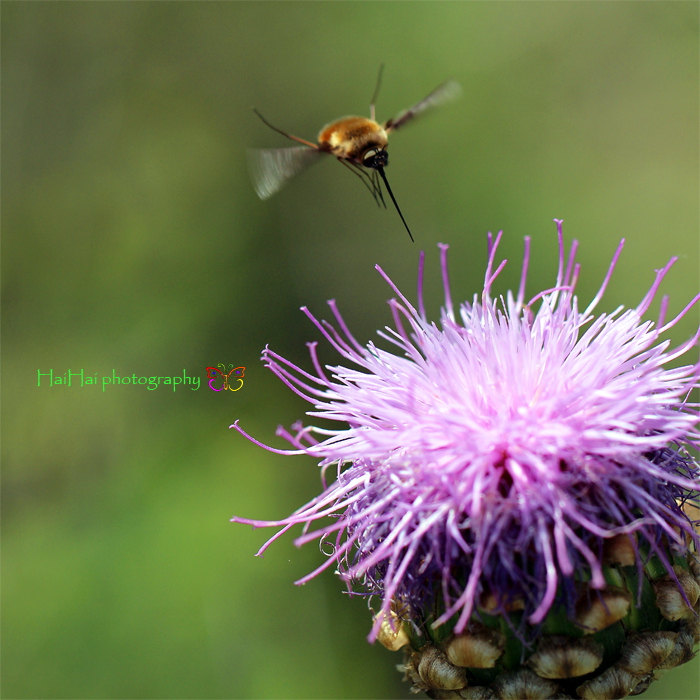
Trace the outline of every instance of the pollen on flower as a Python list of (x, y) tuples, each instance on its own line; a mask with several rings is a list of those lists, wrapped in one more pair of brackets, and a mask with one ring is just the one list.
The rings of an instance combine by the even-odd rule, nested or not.
[[(529, 625), (541, 624), (554, 604), (562, 605), (573, 620), (584, 591), (592, 599), (607, 587), (603, 568), (612, 551), (606, 543), (626, 543), (627, 562), (640, 568), (651, 554), (659, 558), (670, 580), (675, 581), (673, 547), (682, 552), (700, 540), (683, 506), (699, 499), (698, 469), (688, 450), (698, 446), (698, 407), (687, 400), (698, 381), (700, 366), (695, 360), (681, 367), (668, 366), (696, 346), (700, 332), (673, 350), (662, 337), (700, 298), (699, 294), (674, 318), (667, 322), (665, 297), (657, 321), (643, 319), (674, 259), (657, 272), (648, 292), (635, 308), (594, 315), (621, 252), (622, 241), (595, 298), (580, 310), (575, 288), (579, 273), (575, 240), (567, 253), (558, 220), (559, 264), (554, 285), (527, 298), (528, 238), (518, 292), (492, 298), (492, 285), (507, 261), (496, 262), (501, 234), (488, 240), (488, 259), (482, 292), (455, 308), (450, 293), (446, 245), (440, 245), (445, 300), (439, 326), (426, 318), (422, 291), (423, 255), (419, 265), (418, 300), (414, 307), (378, 266), (396, 297), (388, 301), (395, 326), (378, 333), (394, 350), (360, 344), (348, 330), (333, 300), (329, 303), (336, 325), (304, 312), (343, 359), (344, 364), (322, 368), (313, 342), (309, 344), (313, 373), (307, 372), (266, 347), (263, 361), (283, 382), (313, 406), (307, 415), (339, 423), (335, 431), (312, 426), (277, 430), (295, 449), (272, 451), (319, 457), (324, 481), (324, 491), (287, 518), (273, 522), (234, 517), (233, 522), (281, 528), (260, 551), (297, 523), (305, 526), (297, 546), (315, 540), (332, 543), (329, 559), (297, 583), (303, 583), (332, 565), (358, 594), (378, 595), (382, 601), (370, 638), (374, 640), (398, 601), (416, 611), (424, 610), (440, 597), (441, 608), (431, 624), (449, 623), (461, 635), (481, 601), (489, 599), (502, 614), (517, 608)], [(325, 474), (334, 465), (334, 480), (326, 487)], [(232, 427), (260, 445), (236, 423)]]

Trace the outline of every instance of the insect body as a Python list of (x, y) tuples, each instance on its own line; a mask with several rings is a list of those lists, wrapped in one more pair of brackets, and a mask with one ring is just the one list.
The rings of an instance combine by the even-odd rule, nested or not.
[(364, 165), (365, 155), (369, 152), (373, 153), (379, 150), (385, 150), (388, 143), (388, 138), (385, 129), (374, 120), (361, 117), (346, 117), (330, 124), (323, 128), (318, 137), (318, 149), (327, 150), (338, 157), (358, 162)]
[(375, 101), (381, 81), (382, 69), (380, 68), (377, 84), (370, 108), (370, 118), (355, 116), (344, 117), (329, 124), (321, 130), (316, 144), (287, 133), (273, 126), (257, 110), (253, 110), (266, 125), (286, 137), (304, 145), (300, 147), (275, 149), (255, 149), (250, 152), (250, 165), (256, 191), (261, 199), (266, 199), (279, 190), (286, 181), (313, 163), (324, 154), (333, 155), (361, 179), (379, 205), (385, 205), (379, 178), (383, 181), (402, 221), (412, 240), (412, 235), (398, 206), (383, 170), (388, 164), (388, 135), (427, 109), (456, 97), (462, 92), (459, 84), (454, 81), (445, 82), (417, 104), (381, 125), (375, 119)]

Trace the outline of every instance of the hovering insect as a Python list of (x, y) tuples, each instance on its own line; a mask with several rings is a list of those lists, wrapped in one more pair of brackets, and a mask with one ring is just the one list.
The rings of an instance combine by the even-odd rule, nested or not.
[(269, 149), (251, 149), (249, 153), (249, 163), (256, 192), (261, 199), (266, 199), (273, 195), (291, 178), (315, 162), (324, 154), (333, 155), (361, 179), (379, 206), (385, 206), (379, 176), (383, 181), (394, 205), (412, 241), (414, 240), (389, 185), (384, 169), (388, 166), (387, 144), (389, 135), (428, 109), (458, 97), (461, 93), (461, 86), (453, 80), (443, 83), (421, 101), (380, 125), (375, 119), (375, 103), (381, 83), (383, 64), (380, 68), (375, 90), (370, 105), (370, 118), (355, 116), (346, 116), (323, 127), (319, 134), (317, 144), (290, 134), (274, 126), (255, 108), (254, 112), (267, 126), (286, 137), (304, 145), (300, 147)]

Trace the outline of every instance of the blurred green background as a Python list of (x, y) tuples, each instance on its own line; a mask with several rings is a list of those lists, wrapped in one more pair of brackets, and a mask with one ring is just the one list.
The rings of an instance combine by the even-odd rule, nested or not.
[[(227, 428), (236, 418), (251, 435), (283, 448), (274, 428), (302, 417), (307, 406), (263, 368), (258, 358), (264, 344), (309, 368), (305, 342), (319, 337), (298, 306), (328, 316), (325, 300), (335, 297), (355, 336), (364, 342), (391, 319), (385, 301), (391, 293), (372, 266), (377, 262), (414, 299), (417, 256), (426, 249), (428, 309), (434, 313), (440, 304), (436, 242), (450, 242), (453, 298), (470, 298), (483, 281), (486, 231), (505, 230), (502, 255), (511, 259), (497, 289), (518, 284), (523, 235), (533, 237), (532, 293), (554, 283), (556, 256), (554, 217), (565, 219), (565, 235), (581, 240), (581, 297), (589, 300), (601, 281), (620, 237), (628, 242), (602, 307), (636, 304), (650, 285), (654, 271), (675, 254), (681, 258), (662, 288), (677, 313), (698, 290), (698, 4), (691, 2), (442, 3), (12, 2), (2, 2), (3, 446), (3, 696), (9, 698), (400, 698), (409, 695), (394, 667), (401, 656), (365, 642), (371, 618), (363, 599), (349, 599), (330, 570), (300, 589), (291, 583), (323, 561), (313, 544), (297, 551), (288, 535), (262, 559), (252, 556), (270, 533), (228, 523), (232, 515), (280, 519), (312, 497), (320, 487), (315, 461), (266, 453)], [(258, 201), (246, 173), (245, 148), (291, 145), (255, 118), (253, 105), (277, 126), (313, 141), (321, 125), (346, 114), (366, 114), (380, 62), (387, 64), (377, 110), (382, 121), (418, 100), (449, 76), (461, 82), (465, 96), (393, 136), (389, 181), (418, 242), (411, 244), (394, 209), (379, 210), (359, 182), (330, 158), (301, 175), (270, 201)], [(200, 390), (133, 387), (37, 387), (37, 369), (140, 376), (190, 374), (203, 378)], [(646, 698), (697, 698), (697, 659), (650, 688)], [(204, 384), (204, 368), (221, 362), (247, 367), (242, 391), (213, 393)], [(691, 334), (699, 318), (694, 312), (673, 330), (676, 343)]]

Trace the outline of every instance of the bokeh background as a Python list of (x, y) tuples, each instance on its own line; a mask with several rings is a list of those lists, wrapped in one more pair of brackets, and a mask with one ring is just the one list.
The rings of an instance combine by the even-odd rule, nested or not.
[[(454, 298), (470, 298), (483, 280), (486, 232), (505, 230), (502, 254), (510, 260), (497, 289), (517, 285), (524, 234), (533, 238), (530, 291), (553, 284), (556, 268), (555, 217), (565, 219), (565, 237), (580, 239), (581, 298), (591, 299), (621, 236), (628, 242), (601, 309), (636, 304), (652, 282), (653, 272), (675, 254), (680, 259), (663, 287), (677, 313), (698, 290), (698, 4), (691, 2), (356, 3), (252, 2), (2, 2), (3, 454), (3, 697), (10, 698), (399, 698), (409, 695), (394, 667), (401, 657), (365, 640), (371, 621), (365, 600), (348, 598), (330, 570), (300, 589), (291, 583), (323, 561), (313, 544), (297, 551), (288, 535), (262, 559), (252, 556), (270, 533), (228, 523), (232, 515), (273, 519), (285, 516), (319, 491), (315, 461), (266, 453), (227, 428), (234, 420), (266, 443), (284, 447), (274, 430), (301, 418), (307, 406), (264, 369), (258, 358), (264, 344), (309, 368), (305, 343), (319, 336), (298, 308), (304, 304), (326, 317), (325, 300), (335, 297), (355, 336), (366, 342), (389, 320), (389, 290), (373, 268), (378, 262), (412, 299), (419, 250), (426, 250), (428, 310), (436, 313), (440, 302), (436, 242), (449, 242)], [(416, 101), (450, 76), (462, 84), (465, 96), (393, 136), (389, 181), (418, 242), (411, 244), (394, 210), (379, 210), (359, 182), (330, 158), (304, 173), (268, 202), (258, 201), (246, 173), (246, 148), (291, 145), (255, 118), (253, 105), (280, 127), (312, 141), (322, 125), (345, 114), (366, 114), (380, 62), (387, 64), (377, 110), (382, 121)], [(37, 370), (142, 376), (188, 374), (202, 377), (200, 390), (133, 387), (36, 387)], [(653, 685), (646, 698), (693, 698), (698, 696), (698, 660)], [(247, 367), (241, 391), (214, 393), (204, 385), (204, 367), (221, 363)], [(677, 343), (690, 335), (699, 319), (693, 311), (671, 333)]]

